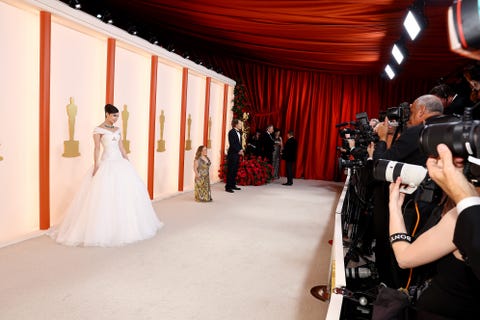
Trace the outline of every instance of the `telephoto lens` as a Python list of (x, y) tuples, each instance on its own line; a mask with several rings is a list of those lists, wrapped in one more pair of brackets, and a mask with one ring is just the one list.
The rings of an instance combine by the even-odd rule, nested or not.
[(474, 121), (438, 123), (427, 125), (423, 128), (420, 137), (420, 148), (425, 155), (434, 157), (438, 157), (437, 149), (437, 145), (441, 143), (446, 144), (451, 151), (454, 157), (460, 157), (466, 159), (470, 156), (477, 158), (480, 158), (480, 123), (479, 119)]
[(380, 159), (375, 162), (373, 170), (373, 175), (374, 179), (382, 181), (395, 182), (398, 177), (401, 177), (403, 186), (400, 191), (404, 193), (410, 194), (414, 192), (420, 184), (424, 181), (427, 174), (427, 169), (422, 166), (409, 164), (393, 161), (382, 159)]
[(353, 279), (368, 278), (372, 276), (372, 272), (369, 268), (363, 267), (353, 267), (351, 268), (347, 268), (345, 269), (346, 277), (349, 278)]

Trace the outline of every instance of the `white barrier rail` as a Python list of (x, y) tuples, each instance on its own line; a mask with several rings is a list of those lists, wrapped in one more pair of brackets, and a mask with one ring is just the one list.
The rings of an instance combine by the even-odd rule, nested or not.
[(344, 254), (342, 230), (342, 216), (341, 216), (345, 198), (350, 180), (351, 174), (350, 168), (348, 170), (347, 177), (340, 197), (338, 201), (335, 213), (334, 230), (329, 276), (329, 285), (330, 299), (327, 313), (326, 320), (336, 320), (340, 319), (341, 309), (342, 309), (343, 295), (333, 292), (333, 288), (346, 287), (346, 282), (344, 262)]

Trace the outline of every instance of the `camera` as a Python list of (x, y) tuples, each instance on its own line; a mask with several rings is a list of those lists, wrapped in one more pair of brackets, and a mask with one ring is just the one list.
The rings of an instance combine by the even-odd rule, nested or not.
[(399, 191), (407, 194), (411, 194), (418, 189), (416, 196), (416, 200), (430, 203), (439, 200), (442, 195), (442, 191), (429, 176), (426, 168), (422, 166), (409, 164), (382, 159), (378, 159), (374, 164), (373, 175), (374, 179), (382, 181), (395, 182), (398, 177), (401, 177), (402, 181), (402, 185)]
[(350, 267), (352, 268), (347, 268), (345, 269), (346, 277), (349, 278), (354, 279), (369, 278), (373, 276), (376, 277), (375, 271), (371, 272), (373, 271), (370, 268), (366, 267)]
[(375, 143), (379, 141), (379, 139), (378, 135), (374, 132), (372, 127), (370, 125), (367, 114), (366, 112), (356, 113), (356, 126), (359, 132), (359, 136), (357, 140), (359, 145), (365, 147), (367, 147), (371, 142), (375, 142)]
[(442, 143), (446, 144), (452, 153), (453, 157), (460, 157), (465, 160), (464, 175), (474, 184), (479, 185), (480, 171), (480, 120), (471, 120), (471, 111), (480, 104), (478, 104), (470, 108), (466, 108), (462, 120), (451, 122), (429, 124), (424, 127), (421, 132), (419, 141), (421, 151), (429, 157), (439, 157), (436, 149), (438, 144)]
[(360, 159), (348, 160), (341, 157), (338, 159), (339, 167), (340, 169), (349, 168), (359, 168), (364, 166), (364, 161)]
[(407, 123), (409, 118), (410, 118), (410, 103), (406, 102), (403, 102), (398, 105), (398, 107), (389, 108), (388, 107), (386, 111), (380, 111), (378, 118), (380, 121), (384, 121), (386, 116), (387, 118), (388, 116), (388, 120), (399, 125), (401, 129)]
[[(340, 169), (349, 168), (357, 169), (365, 165), (368, 157), (367, 148), (370, 143), (379, 141), (378, 136), (370, 125), (366, 112), (356, 113), (356, 121), (343, 122), (336, 125), (337, 128), (352, 124), (355, 127), (348, 127), (339, 129), (339, 134), (342, 139), (342, 146), (337, 148), (341, 153), (338, 162)], [(350, 148), (349, 140), (355, 140), (354, 148)]]
[(402, 181), (402, 187), (399, 191), (409, 194), (413, 193), (424, 181), (427, 175), (427, 169), (422, 166), (409, 164), (393, 161), (382, 159), (380, 159), (375, 162), (373, 171), (373, 175), (374, 179), (382, 181), (395, 182), (398, 177), (401, 177)]

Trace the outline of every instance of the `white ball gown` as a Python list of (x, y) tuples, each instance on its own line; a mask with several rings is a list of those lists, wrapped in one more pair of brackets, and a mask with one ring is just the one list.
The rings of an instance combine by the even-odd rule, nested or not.
[(121, 138), (120, 129), (113, 132), (97, 126), (94, 130), (94, 134), (102, 134), (101, 143), (103, 150), (100, 165), (96, 173), (92, 178), (93, 168), (88, 172), (67, 211), (61, 224), (50, 229), (49, 235), (59, 243), (72, 246), (80, 245), (109, 247), (120, 246), (153, 237), (163, 225), (157, 217), (144, 184), (129, 161), (123, 158), (118, 144)]

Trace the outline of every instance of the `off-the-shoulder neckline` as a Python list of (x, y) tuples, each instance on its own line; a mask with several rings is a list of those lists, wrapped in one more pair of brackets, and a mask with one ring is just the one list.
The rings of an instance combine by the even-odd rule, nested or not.
[(115, 128), (116, 130), (114, 131), (104, 128), (100, 126), (95, 127), (101, 129), (110, 133), (116, 133), (121, 129), (117, 127)]

